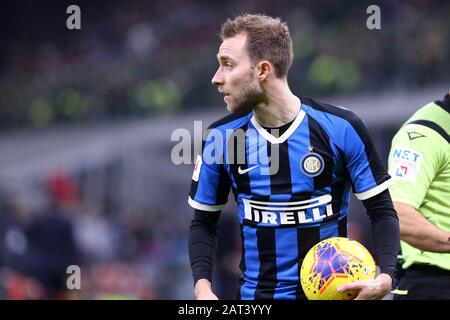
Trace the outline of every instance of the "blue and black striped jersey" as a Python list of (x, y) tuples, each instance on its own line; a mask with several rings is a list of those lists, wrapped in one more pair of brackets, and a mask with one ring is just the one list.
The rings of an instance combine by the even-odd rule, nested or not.
[(277, 134), (262, 127), (256, 121), (251, 111), (229, 115), (210, 126), (201, 154), (197, 158), (188, 202), (193, 208), (205, 211), (219, 211), (225, 206), (231, 188), (237, 203), (242, 239), (242, 257), (240, 267), (243, 273), (240, 289), (240, 299), (296, 299), (303, 295), (299, 279), (300, 266), (304, 257), (310, 248), (318, 242), (327, 238), (347, 235), (347, 219), (350, 189), (359, 200), (369, 199), (387, 189), (391, 184), (390, 177), (381, 163), (363, 122), (349, 110), (320, 102), (302, 96), (299, 114), (285, 131)]

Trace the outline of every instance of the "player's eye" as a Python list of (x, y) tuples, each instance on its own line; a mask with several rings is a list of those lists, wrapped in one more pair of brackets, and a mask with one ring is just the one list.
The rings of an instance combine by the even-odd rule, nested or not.
[(225, 61), (224, 66), (228, 68), (232, 68), (233, 65), (232, 64), (230, 61)]

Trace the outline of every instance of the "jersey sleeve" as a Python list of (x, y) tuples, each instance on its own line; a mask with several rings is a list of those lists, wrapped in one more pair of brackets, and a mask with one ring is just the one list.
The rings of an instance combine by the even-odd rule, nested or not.
[(218, 211), (222, 210), (227, 201), (230, 188), (230, 180), (227, 172), (223, 164), (223, 147), (216, 147), (223, 143), (215, 139), (209, 139), (215, 134), (212, 134), (207, 137), (203, 147), (202, 154), (197, 156), (193, 173), (191, 187), (188, 200), (189, 205), (195, 209), (206, 211)]
[(349, 124), (344, 128), (344, 153), (346, 168), (350, 176), (354, 194), (360, 200), (366, 200), (384, 191), (392, 185), (392, 180), (384, 166), (383, 166), (376, 150), (370, 137), (366, 127), (360, 118), (354, 115)]
[(410, 124), (401, 128), (393, 139), (389, 156), (389, 172), (392, 176), (394, 180), (394, 184), (390, 189), (391, 194), (393, 201), (409, 204), (418, 210), (424, 199), (429, 186), (440, 169), (440, 165), (439, 146), (438, 139), (442, 139), (431, 129), (420, 125)]

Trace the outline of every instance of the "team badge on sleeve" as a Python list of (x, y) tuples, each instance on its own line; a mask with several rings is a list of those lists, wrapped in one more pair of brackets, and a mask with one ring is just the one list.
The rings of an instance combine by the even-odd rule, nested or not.
[(313, 147), (309, 146), (311, 147), (307, 148), (311, 151), (304, 155), (301, 161), (301, 169), (304, 174), (310, 177), (314, 177), (317, 176), (323, 171), (324, 167), (324, 161), (322, 157), (317, 153), (313, 152)]
[(396, 147), (392, 154), (392, 167), (391, 165), (390, 173), (393, 177), (408, 180), (412, 182), (415, 182), (420, 169), (420, 165), (423, 154), (411, 149)]
[(192, 180), (197, 181), (199, 180), (201, 166), (202, 164), (202, 157), (199, 155), (198, 154), (196, 160), (193, 174), (192, 179)]

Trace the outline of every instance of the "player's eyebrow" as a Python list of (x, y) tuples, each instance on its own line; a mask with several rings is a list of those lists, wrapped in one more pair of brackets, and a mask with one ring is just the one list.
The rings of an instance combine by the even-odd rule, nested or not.
[(231, 57), (227, 55), (223, 55), (217, 54), (216, 56), (218, 61), (223, 61), (228, 60), (232, 62), (235, 62), (235, 60), (231, 58)]

